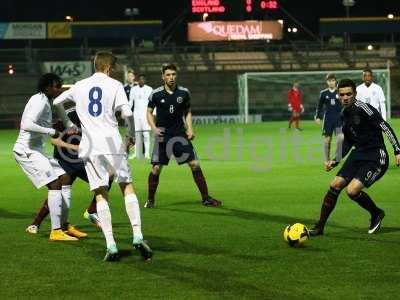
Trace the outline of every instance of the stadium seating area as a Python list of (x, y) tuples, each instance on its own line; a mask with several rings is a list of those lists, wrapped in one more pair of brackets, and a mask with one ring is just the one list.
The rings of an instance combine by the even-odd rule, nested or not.
[[(392, 111), (394, 115), (398, 115), (400, 111), (400, 87), (398, 83), (400, 75), (399, 68), (399, 57), (396, 44), (383, 44), (373, 50), (366, 50), (365, 45), (353, 44), (351, 48), (345, 49), (332, 48), (328, 45), (298, 43), (287, 45), (257, 44), (251, 45), (244, 45), (238, 44), (235, 48), (230, 45), (218, 45), (157, 48), (151, 51), (147, 49), (125, 47), (108, 49), (116, 53), (122, 64), (133, 67), (136, 72), (145, 73), (151, 86), (156, 86), (160, 84), (160, 67), (163, 62), (176, 62), (180, 69), (180, 83), (190, 88), (193, 96), (193, 107), (196, 114), (236, 114), (238, 101), (237, 76), (243, 72), (264, 71), (292, 71), (362, 69), (367, 66), (374, 68), (386, 68), (389, 63), (392, 69)], [(10, 63), (14, 66), (16, 73), (11, 76), (5, 72), (0, 75), (0, 85), (10, 87), (0, 92), (0, 99), (2, 127), (14, 126), (16, 116), (22, 109), (27, 97), (32, 94), (36, 81), (37, 76), (42, 70), (42, 63), (46, 61), (89, 61), (98, 48), (89, 48), (83, 46), (79, 48), (43, 48), (0, 49), (0, 67), (5, 71)]]

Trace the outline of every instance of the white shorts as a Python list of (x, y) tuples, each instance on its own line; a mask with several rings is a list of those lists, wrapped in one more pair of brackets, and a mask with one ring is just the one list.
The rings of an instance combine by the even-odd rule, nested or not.
[(141, 116), (143, 115), (138, 116), (134, 115), (135, 127), (135, 131), (140, 132), (146, 131), (150, 131), (151, 129), (150, 125), (148, 123), (146, 116)]
[(26, 150), (14, 150), (13, 152), (15, 159), (20, 166), (24, 172), (32, 182), (37, 189), (38, 189), (57, 179), (60, 176), (66, 173), (61, 167), (57, 161), (57, 160), (37, 150), (28, 149)]
[(114, 181), (118, 183), (128, 183), (132, 182), (131, 173), (126, 154), (117, 154), (113, 155), (109, 154), (103, 155), (96, 155), (89, 157), (84, 160), (86, 173), (87, 173), (90, 189), (92, 191), (100, 187), (104, 186), (108, 186), (110, 176), (114, 176)]

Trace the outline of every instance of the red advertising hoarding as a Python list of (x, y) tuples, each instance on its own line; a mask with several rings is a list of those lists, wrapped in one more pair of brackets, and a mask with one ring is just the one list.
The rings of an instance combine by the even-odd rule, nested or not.
[(223, 21), (213, 21), (211, 22), (194, 22), (188, 24), (188, 41), (195, 42), (221, 41), (250, 40), (263, 40), (282, 39), (282, 33), (283, 23), (279, 21), (232, 21), (227, 22)]

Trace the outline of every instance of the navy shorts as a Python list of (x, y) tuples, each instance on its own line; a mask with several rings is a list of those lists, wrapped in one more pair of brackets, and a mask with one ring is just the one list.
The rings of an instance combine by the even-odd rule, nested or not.
[(86, 182), (88, 182), (88, 180), (85, 168), (83, 162), (74, 163), (68, 162), (62, 159), (59, 159), (58, 161), (60, 165), (69, 176), (70, 176), (74, 181), (77, 177)]
[(182, 164), (187, 163), (194, 160), (198, 159), (191, 141), (187, 139), (186, 135), (182, 134), (183, 135), (170, 136), (156, 137), (155, 140), (152, 157), (152, 164), (168, 165), (169, 161), (173, 155), (178, 164)]
[(340, 117), (334, 118), (327, 117), (325, 116), (323, 124), (323, 128), (322, 135), (325, 136), (332, 136), (334, 131), (335, 131), (336, 134), (341, 133), (342, 133), (342, 129), (343, 123)]
[(353, 150), (348, 157), (342, 167), (336, 175), (343, 178), (349, 183), (353, 178), (357, 179), (362, 182), (365, 187), (370, 187), (373, 183), (377, 181), (384, 175), (388, 168), (389, 162), (388, 154), (386, 149), (376, 149), (366, 152), (358, 152)]

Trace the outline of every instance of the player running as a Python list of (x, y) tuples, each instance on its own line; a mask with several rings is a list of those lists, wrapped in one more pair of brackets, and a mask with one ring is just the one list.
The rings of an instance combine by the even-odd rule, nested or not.
[(400, 145), (395, 134), (389, 124), (384, 120), (379, 112), (372, 105), (356, 100), (356, 87), (354, 82), (349, 79), (344, 79), (339, 82), (338, 88), (340, 100), (344, 107), (343, 114), (344, 125), (343, 126), (344, 140), (342, 151), (336, 159), (329, 162), (326, 167), (327, 172), (338, 165), (341, 158), (346, 156), (349, 151), (354, 147), (347, 158), (345, 162), (330, 185), (330, 189), (324, 197), (319, 220), (317, 224), (310, 230), (310, 234), (314, 236), (323, 234), (325, 225), (329, 216), (335, 207), (339, 195), (342, 189), (347, 188), (346, 192), (349, 197), (359, 205), (370, 213), (371, 217), (370, 227), (367, 233), (372, 234), (377, 232), (385, 215), (384, 211), (375, 204), (368, 194), (362, 191), (365, 187), (369, 187), (383, 176), (388, 168), (389, 160), (387, 151), (384, 142), (382, 131), (385, 133), (393, 147), (394, 151), (396, 165), (400, 166)]
[[(208, 193), (208, 187), (200, 166), (199, 162), (191, 141), (195, 137), (192, 124), (192, 116), (190, 104), (190, 94), (188, 89), (177, 85), (177, 67), (173, 64), (167, 64), (162, 66), (162, 77), (164, 85), (154, 90), (150, 97), (147, 112), (147, 119), (155, 135), (155, 141), (152, 158), (152, 169), (149, 175), (148, 182), (148, 199), (145, 204), (146, 209), (155, 207), (155, 194), (158, 186), (160, 174), (164, 165), (168, 165), (171, 156), (173, 155), (179, 164), (187, 163), (191, 169), (193, 177), (202, 197), (202, 204), (208, 206), (220, 206), (222, 202), (211, 197)], [(156, 107), (156, 116), (153, 115), (153, 111)], [(185, 118), (186, 128), (183, 120)]]
[[(330, 155), (331, 144), (333, 132), (335, 132), (336, 136), (336, 145), (337, 143), (336, 151), (342, 148), (343, 139), (342, 124), (341, 114), (342, 108), (337, 91), (337, 83), (336, 76), (331, 73), (326, 75), (326, 81), (328, 88), (321, 91), (319, 100), (315, 116), (315, 120), (317, 124), (321, 124), (321, 119), (323, 119), (323, 129), (322, 134), (324, 137), (324, 151), (325, 165), (331, 160)], [(338, 156), (336, 152), (336, 157)]]
[(59, 105), (69, 100), (76, 104), (76, 111), (81, 122), (82, 130), (82, 137), (79, 149), (79, 157), (83, 159), (91, 190), (95, 193), (97, 204), (97, 212), (105, 239), (107, 247), (104, 261), (113, 261), (118, 259), (118, 250), (113, 235), (111, 215), (108, 203), (108, 184), (110, 176), (114, 175), (115, 180), (119, 183), (121, 191), (124, 197), (126, 210), (133, 230), (133, 245), (146, 260), (152, 258), (152, 251), (143, 238), (141, 227), (141, 221), (139, 205), (132, 183), (131, 173), (127, 158), (126, 148), (121, 138), (115, 113), (121, 110), (121, 115), (128, 124), (128, 134), (130, 141), (134, 142), (134, 120), (125, 92), (121, 83), (109, 76), (114, 72), (117, 59), (111, 52), (98, 52), (95, 57), (94, 62), (96, 73), (86, 79), (79, 81), (70, 89), (66, 91), (54, 100), (54, 105)]

